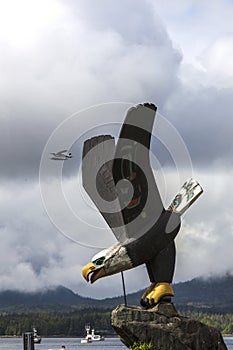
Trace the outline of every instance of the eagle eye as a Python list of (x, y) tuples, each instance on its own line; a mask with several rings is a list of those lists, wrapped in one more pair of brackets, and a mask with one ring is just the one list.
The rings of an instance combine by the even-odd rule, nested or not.
[(93, 260), (93, 264), (97, 267), (101, 266), (101, 264), (102, 266), (105, 260), (105, 257), (100, 257), (102, 258), (99, 258), (94, 261)]

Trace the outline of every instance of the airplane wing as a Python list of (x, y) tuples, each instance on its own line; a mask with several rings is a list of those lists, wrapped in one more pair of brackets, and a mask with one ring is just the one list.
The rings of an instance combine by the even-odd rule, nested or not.
[(67, 150), (63, 150), (58, 152), (57, 151), (56, 156), (60, 156), (63, 155), (64, 156), (63, 152), (64, 153), (68, 151)]

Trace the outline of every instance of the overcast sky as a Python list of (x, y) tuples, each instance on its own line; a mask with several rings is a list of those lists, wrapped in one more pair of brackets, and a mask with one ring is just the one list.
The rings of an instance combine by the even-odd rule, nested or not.
[[(88, 0), (0, 0), (0, 143), (1, 147), (0, 200), (0, 289), (36, 290), (61, 284), (82, 295), (100, 298), (122, 294), (120, 275), (99, 280), (91, 286), (85, 282), (81, 275), (81, 269), (99, 249), (115, 242), (115, 238), (83, 191), (80, 180), (80, 160), (83, 142), (87, 137), (102, 133), (117, 135), (120, 125), (128, 108), (135, 104), (146, 101), (156, 103), (159, 113), (153, 132), (167, 150), (174, 162), (173, 167), (166, 159), (167, 155), (161, 151), (154, 165), (164, 203), (168, 205), (186, 176), (192, 175), (203, 185), (204, 193), (184, 217), (181, 230), (177, 238), (177, 261), (174, 282), (180, 282), (195, 277), (232, 272), (233, 221), (231, 212), (233, 193), (232, 183), (233, 169), (232, 115), (233, 105), (233, 37), (232, 24), (233, 4), (232, 0), (175, 0), (170, 3), (159, 0), (100, 0), (96, 2)], [(127, 291), (131, 292), (146, 288), (149, 283), (144, 266), (125, 273)], [(63, 203), (57, 188), (61, 163), (57, 164), (49, 159), (49, 153), (69, 147), (74, 157), (65, 163), (61, 173)], [(178, 159), (177, 153), (187, 156)], [(156, 139), (152, 146), (156, 150)]]

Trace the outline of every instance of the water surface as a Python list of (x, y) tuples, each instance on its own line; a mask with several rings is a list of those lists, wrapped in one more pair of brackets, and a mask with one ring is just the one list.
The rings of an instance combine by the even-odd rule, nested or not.
[[(99, 342), (93, 342), (90, 344), (80, 344), (80, 338), (43, 338), (41, 344), (35, 344), (35, 350), (44, 350), (53, 349), (60, 350), (62, 345), (66, 345), (66, 350), (94, 350), (92, 349), (101, 350), (114, 350), (127, 349), (119, 339), (120, 338), (107, 338), (103, 341)], [(22, 338), (0, 338), (0, 350), (23, 350), (23, 342)], [(227, 345), (228, 350), (233, 350), (233, 337), (224, 337), (225, 344)]]

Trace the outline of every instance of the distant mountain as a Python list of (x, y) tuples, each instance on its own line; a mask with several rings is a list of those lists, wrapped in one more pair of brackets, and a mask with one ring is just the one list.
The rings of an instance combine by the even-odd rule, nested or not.
[(13, 290), (8, 290), (0, 292), (0, 310), (7, 310), (9, 311), (14, 309), (31, 311), (40, 309), (43, 310), (56, 310), (61, 308), (63, 312), (65, 308), (80, 307), (87, 307), (93, 300), (90, 298), (86, 298), (74, 293), (73, 291), (63, 286), (59, 286), (54, 288), (36, 292), (24, 292)]
[[(0, 311), (17, 312), (53, 311), (68, 312), (74, 310), (86, 308), (94, 308), (113, 309), (118, 305), (124, 303), (123, 297), (116, 297), (99, 300), (80, 296), (64, 286), (60, 286), (56, 288), (32, 293), (21, 292), (8, 290), (0, 292)], [(208, 279), (196, 278), (190, 281), (174, 284), (175, 295), (173, 301), (179, 310), (193, 310), (226, 313), (233, 313), (233, 275), (228, 275), (220, 278), (218, 277)], [(138, 305), (143, 291), (138, 292), (127, 295), (127, 303), (130, 305)]]
[(227, 275), (222, 277), (213, 277), (206, 279), (200, 278), (196, 278), (190, 281), (176, 284), (174, 286), (175, 296), (173, 300), (177, 307), (183, 310), (200, 310), (214, 313), (233, 313), (233, 275)]
[(223, 277), (214, 277), (206, 279), (200, 278), (196, 278), (190, 281), (176, 284), (174, 285), (174, 289), (176, 293), (175, 302), (180, 303), (200, 303), (198, 302), (209, 304), (218, 304), (223, 302), (232, 303), (233, 301), (233, 275), (227, 275)]
[(55, 304), (60, 303), (65, 305), (79, 302), (79, 297), (81, 301), (83, 298), (75, 294), (69, 289), (62, 286), (59, 286), (54, 289), (37, 292), (24, 292), (8, 290), (0, 292), (0, 307), (4, 307), (12, 305), (36, 305), (34, 304), (40, 305)]

